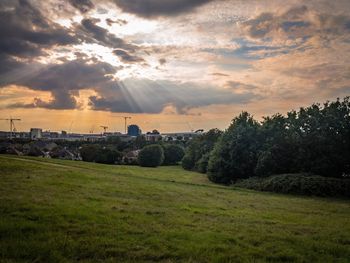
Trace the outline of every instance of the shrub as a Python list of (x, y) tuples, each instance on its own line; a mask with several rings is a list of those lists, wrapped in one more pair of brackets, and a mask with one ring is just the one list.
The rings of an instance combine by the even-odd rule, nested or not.
[(82, 158), (83, 161), (90, 162), (94, 162), (96, 158), (96, 155), (99, 149), (99, 147), (95, 145), (83, 145), (80, 150), (80, 154)]
[(186, 153), (181, 161), (182, 168), (186, 170), (190, 170), (192, 169), (194, 165), (194, 160), (190, 157), (192, 157), (191, 155)]
[(308, 195), (312, 196), (331, 197), (350, 197), (350, 179), (343, 179), (333, 178), (307, 174), (283, 174), (281, 175), (275, 175), (263, 178), (259, 177), (252, 177), (238, 182), (233, 186), (235, 186), (261, 191), (265, 191), (288, 194)]
[(96, 154), (95, 158), (95, 162), (97, 163), (110, 164), (114, 164), (121, 161), (122, 157), (123, 156), (121, 152), (114, 150), (112, 150), (107, 148), (105, 149), (99, 149)]
[(163, 165), (174, 165), (181, 161), (184, 156), (184, 150), (181, 146), (173, 144), (169, 144), (164, 146), (164, 160)]
[(147, 167), (156, 167), (162, 164), (162, 163), (164, 159), (164, 153), (163, 148), (159, 145), (148, 145), (143, 148), (140, 152), (138, 156), (138, 161), (140, 166)]

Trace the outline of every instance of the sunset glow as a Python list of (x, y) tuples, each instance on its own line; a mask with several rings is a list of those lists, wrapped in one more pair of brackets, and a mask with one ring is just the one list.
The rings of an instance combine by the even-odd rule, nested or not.
[[(78, 132), (100, 131), (100, 125), (108, 125), (112, 131), (123, 131), (123, 119), (116, 117), (125, 114), (132, 116), (131, 123), (137, 123), (144, 131), (158, 129), (164, 132), (227, 127), (233, 117), (244, 110), (251, 112), (256, 118), (293, 109), (316, 102), (321, 102), (350, 95), (350, 2), (346, 0), (245, 1), (241, 0), (163, 1), (154, 0), (142, 1), (107, 0), (103, 1), (86, 0), (14, 1), (1, 1), (0, 52), (1, 61), (0, 74), (0, 114), (1, 118), (20, 117), (23, 121), (16, 123), (18, 130), (27, 131), (32, 127), (40, 127), (46, 130), (67, 130)], [(1, 121), (0, 130), (8, 130), (8, 123)]]

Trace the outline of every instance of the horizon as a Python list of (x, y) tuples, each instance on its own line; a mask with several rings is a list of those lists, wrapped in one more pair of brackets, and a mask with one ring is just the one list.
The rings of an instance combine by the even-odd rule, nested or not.
[[(164, 133), (216, 128), (224, 130), (241, 111), (248, 111), (259, 121), (262, 117), (278, 113), (284, 114), (288, 111), (350, 95), (349, 55), (350, 47), (350, 2), (345, 0), (328, 1), (324, 0), (267, 1), (219, 0), (145, 0), (72, 0), (66, 1), (6, 0), (0, 2), (0, 57), (2, 61), (0, 68), (0, 118), (22, 118), (15, 124), (18, 131), (27, 131), (35, 127), (45, 130), (87, 133), (94, 127), (94, 133), (102, 131), (101, 125), (109, 126), (108, 131), (124, 132), (124, 120), (119, 116), (132, 116), (127, 125), (136, 124), (145, 132), (156, 129)], [(9, 122), (0, 120), (0, 130), (8, 131)]]

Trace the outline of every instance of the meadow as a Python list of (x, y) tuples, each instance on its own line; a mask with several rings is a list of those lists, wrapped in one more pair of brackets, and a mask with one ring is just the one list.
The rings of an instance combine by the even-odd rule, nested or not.
[(350, 262), (350, 202), (346, 199), (338, 199), (306, 197), (259, 192), (214, 184), (208, 181), (205, 175), (184, 170), (178, 166), (151, 168), (143, 168), (135, 166), (121, 166), (28, 157), (20, 157), (0, 155), (0, 262), (196, 262)]

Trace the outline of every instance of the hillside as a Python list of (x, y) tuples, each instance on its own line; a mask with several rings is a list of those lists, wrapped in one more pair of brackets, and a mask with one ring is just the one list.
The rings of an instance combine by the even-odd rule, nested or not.
[(0, 262), (34, 261), (39, 262), (62, 262), (66, 261), (99, 262), (212, 262), (265, 261), (346, 262), (350, 257), (350, 204), (348, 200), (300, 197), (257, 192), (211, 184), (202, 174), (185, 171), (178, 167), (143, 168), (130, 166), (112, 166), (80, 162), (0, 155)]

